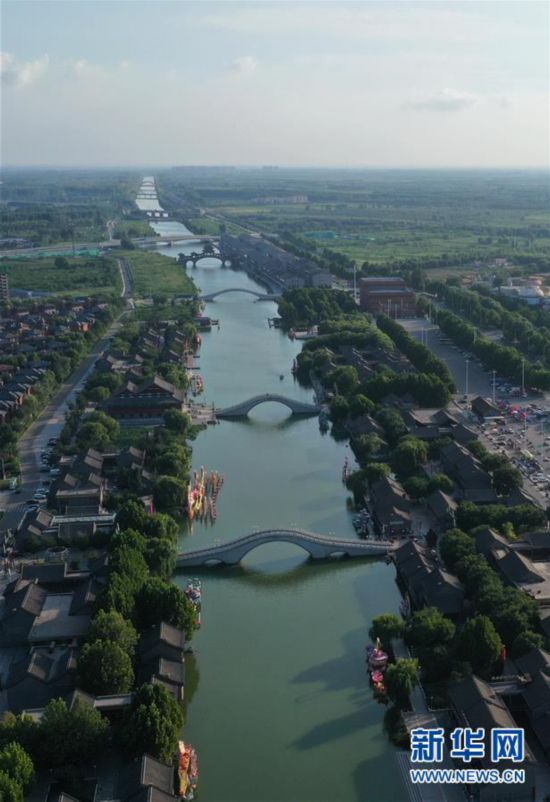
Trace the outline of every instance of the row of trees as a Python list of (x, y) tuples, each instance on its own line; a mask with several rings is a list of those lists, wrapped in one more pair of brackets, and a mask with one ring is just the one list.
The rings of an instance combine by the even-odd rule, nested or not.
[(496, 343), (481, 334), (477, 328), (466, 322), (462, 318), (447, 310), (434, 310), (434, 316), (441, 329), (455, 342), (477, 356), (486, 368), (495, 370), (501, 375), (509, 378), (519, 384), (524, 373), (526, 386), (544, 390), (550, 389), (550, 370), (538, 366), (524, 359), (517, 348)]
[(287, 328), (304, 326), (309, 327), (322, 321), (338, 317), (343, 313), (359, 313), (351, 295), (343, 291), (324, 288), (299, 288), (285, 290), (282, 297), (278, 303), (279, 314), (283, 321), (283, 325)]
[(454, 380), (447, 366), (442, 360), (435, 356), (433, 352), (409, 334), (403, 326), (388, 316), (382, 314), (377, 317), (377, 326), (392, 339), (401, 353), (405, 355), (417, 370), (424, 374), (433, 375), (442, 381), (451, 393), (456, 389)]

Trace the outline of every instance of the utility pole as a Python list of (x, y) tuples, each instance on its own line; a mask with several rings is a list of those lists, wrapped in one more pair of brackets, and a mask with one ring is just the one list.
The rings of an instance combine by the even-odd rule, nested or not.
[(522, 386), (521, 384), (522, 396), (526, 395), (525, 394), (525, 360), (526, 359), (522, 358)]
[(356, 264), (354, 261), (353, 272), (353, 295), (354, 303), (357, 303), (356, 281)]
[(496, 401), (496, 370), (492, 370), (493, 378), (493, 389), (492, 398), (494, 404)]
[(469, 359), (466, 359), (466, 372), (465, 391), (465, 395), (468, 396), (469, 390)]

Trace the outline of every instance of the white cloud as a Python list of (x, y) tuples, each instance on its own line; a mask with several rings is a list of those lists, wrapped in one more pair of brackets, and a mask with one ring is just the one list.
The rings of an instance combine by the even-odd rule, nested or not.
[(3, 83), (21, 88), (30, 86), (38, 80), (46, 71), (49, 65), (49, 56), (46, 54), (40, 58), (31, 61), (21, 62), (16, 59), (12, 53), (0, 53), (0, 72)]
[(476, 105), (479, 101), (479, 96), (470, 93), (458, 91), (448, 88), (442, 90), (431, 95), (415, 98), (409, 102), (409, 105), (416, 109), (440, 112), (455, 112), (470, 108)]
[(229, 69), (235, 72), (249, 74), (255, 71), (259, 63), (251, 56), (242, 56), (233, 60), (229, 65)]

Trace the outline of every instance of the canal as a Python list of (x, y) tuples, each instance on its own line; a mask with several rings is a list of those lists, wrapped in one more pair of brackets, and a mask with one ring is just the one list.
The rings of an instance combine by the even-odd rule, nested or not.
[[(311, 565), (302, 551), (290, 544), (269, 544), (250, 552), (240, 567), (203, 573), (203, 623), (193, 642), (196, 654), (187, 661), (187, 722), (184, 733), (198, 750), (201, 802), (399, 802), (408, 798), (401, 782), (395, 754), (383, 730), (384, 708), (373, 699), (365, 671), (364, 652), (371, 617), (383, 612), (397, 612), (400, 598), (394, 579), (394, 569), (381, 561), (347, 561)], [(295, 420), (283, 405), (265, 404), (254, 408), (246, 422), (225, 421), (200, 433), (193, 444), (194, 468), (216, 469), (226, 476), (218, 501), (218, 518), (214, 525), (196, 523), (181, 538), (183, 551), (233, 539), (261, 527), (288, 526), (346, 538), (355, 537), (341, 474), (349, 446), (320, 433), (317, 419)], [(221, 326), (204, 335), (199, 362), (205, 385), (204, 400), (222, 407), (264, 392), (277, 392), (307, 401), (313, 400), (312, 392), (295, 383), (290, 368), (300, 346), (267, 325), (267, 318), (277, 313), (272, 302), (256, 302), (249, 294), (229, 293), (208, 304), (205, 313), (219, 320)], [(229, 287), (262, 289), (243, 273), (220, 267), (218, 260), (209, 259), (188, 270), (204, 294)], [(175, 258), (179, 252), (197, 249), (188, 243), (158, 250)], [(173, 223), (159, 223), (159, 233), (174, 233)], [(190, 577), (179, 573), (173, 580), (184, 587)]]

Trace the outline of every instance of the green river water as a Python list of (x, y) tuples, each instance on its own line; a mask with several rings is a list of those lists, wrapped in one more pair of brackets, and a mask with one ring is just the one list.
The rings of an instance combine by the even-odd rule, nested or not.
[[(203, 595), (202, 627), (193, 640), (195, 655), (187, 659), (185, 736), (197, 748), (200, 772), (199, 795), (201, 802), (397, 802), (407, 800), (393, 748), (383, 729), (384, 708), (373, 699), (365, 671), (365, 646), (372, 617), (384, 611), (397, 612), (400, 599), (393, 568), (382, 561), (351, 560), (312, 564), (301, 549), (289, 544), (269, 544), (250, 551), (239, 568), (222, 568), (202, 573)], [(225, 421), (202, 432), (193, 443), (193, 465), (221, 471), (226, 479), (218, 500), (218, 519), (214, 525), (197, 523), (181, 539), (181, 550), (199, 548), (273, 526), (290, 526), (346, 538), (355, 537), (341, 474), (349, 446), (320, 433), (317, 418), (294, 420), (285, 406), (266, 404), (254, 408), (247, 422)], [(205, 313), (220, 320), (220, 329), (204, 334), (199, 363), (205, 386), (204, 400), (222, 407), (270, 390), (310, 402), (314, 395), (294, 382), (290, 369), (300, 346), (267, 325), (267, 318), (276, 314), (275, 303), (255, 302), (251, 295), (230, 293), (207, 305)], [(191, 274), (203, 293), (229, 287), (262, 289), (243, 273), (221, 268), (216, 260), (203, 260)], [(189, 245), (158, 249), (173, 258), (181, 251), (194, 249)], [(180, 573), (173, 580), (184, 587), (190, 576)]]

